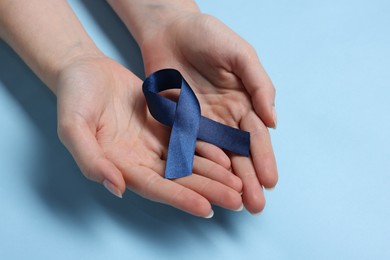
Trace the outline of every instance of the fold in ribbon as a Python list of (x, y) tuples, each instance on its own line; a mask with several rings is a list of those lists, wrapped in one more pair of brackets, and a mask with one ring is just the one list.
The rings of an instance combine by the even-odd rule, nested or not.
[[(249, 156), (250, 138), (249, 132), (243, 131), (217, 122), (202, 116), (199, 103), (194, 93), (179, 71), (172, 69), (165, 69), (156, 72), (147, 77), (143, 84), (143, 90), (150, 113), (156, 120), (163, 124), (172, 128), (169, 143), (167, 160), (165, 172), (165, 178), (172, 179), (188, 176), (192, 173), (193, 161), (195, 150), (196, 140), (199, 139), (240, 155)], [(178, 101), (175, 102), (165, 97), (158, 95), (158, 93), (170, 89), (181, 89)]]

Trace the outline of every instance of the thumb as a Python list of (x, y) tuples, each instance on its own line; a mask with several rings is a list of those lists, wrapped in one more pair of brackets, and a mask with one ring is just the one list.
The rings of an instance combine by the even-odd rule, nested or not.
[(276, 128), (277, 122), (277, 118), (275, 108), (275, 89), (269, 77), (261, 64), (253, 47), (248, 44), (246, 50), (237, 54), (234, 60), (233, 72), (240, 78), (244, 86), (251, 97), (252, 104), (257, 114), (268, 128), (269, 127)]
[(58, 128), (58, 134), (60, 139), (71, 153), (81, 170), (84, 176), (91, 180), (95, 181), (102, 184), (113, 194), (121, 198), (126, 188), (126, 185), (121, 172), (117, 168), (113, 163), (106, 158), (94, 135), (91, 131), (86, 122), (82, 119), (78, 119), (76, 120), (60, 120)]

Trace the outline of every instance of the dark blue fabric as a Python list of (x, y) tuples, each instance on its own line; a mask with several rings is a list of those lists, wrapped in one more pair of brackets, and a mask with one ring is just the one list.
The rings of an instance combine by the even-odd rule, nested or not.
[[(149, 110), (153, 117), (163, 124), (172, 127), (168, 150), (167, 162), (165, 172), (165, 178), (173, 179), (190, 175), (192, 173), (193, 159), (195, 152), (195, 146), (197, 138), (232, 152), (249, 157), (250, 139), (249, 133), (217, 122), (202, 116), (199, 103), (194, 93), (179, 71), (172, 69), (165, 69), (156, 72), (147, 77), (143, 84), (143, 92), (145, 96)], [(178, 103), (157, 94), (160, 92), (169, 89), (181, 89), (178, 101)]]

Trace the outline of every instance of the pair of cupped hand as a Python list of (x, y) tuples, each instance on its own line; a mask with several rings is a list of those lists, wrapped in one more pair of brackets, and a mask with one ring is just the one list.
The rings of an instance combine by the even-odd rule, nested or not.
[(175, 68), (181, 72), (196, 94), (201, 106), (202, 115), (219, 122), (251, 132), (250, 158), (228, 153), (215, 146), (201, 141), (197, 141), (192, 175), (173, 180), (163, 178), (170, 130), (158, 122), (149, 114), (141, 86), (143, 82), (130, 71), (106, 56), (86, 56), (75, 59), (62, 71), (57, 84), (59, 131), (60, 139), (70, 151), (86, 178), (102, 183), (114, 194), (121, 197), (127, 187), (131, 190), (148, 199), (167, 204), (197, 216), (209, 217), (213, 214), (211, 203), (232, 210), (240, 210), (244, 206), (250, 213), (258, 213), (264, 208), (265, 202), (263, 187), (270, 188), (275, 186), (278, 178), (275, 159), (271, 144), (268, 127), (276, 127), (276, 115), (274, 107), (274, 87), (259, 61), (255, 50), (245, 41), (216, 19), (205, 15), (195, 15), (177, 21), (166, 29), (154, 32), (140, 45), (147, 75), (157, 70), (165, 68)]

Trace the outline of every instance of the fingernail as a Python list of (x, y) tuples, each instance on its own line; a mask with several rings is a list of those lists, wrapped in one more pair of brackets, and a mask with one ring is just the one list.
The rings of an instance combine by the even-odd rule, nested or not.
[(271, 192), (274, 190), (275, 190), (275, 186), (270, 188), (265, 188), (264, 186), (264, 188), (266, 191)]
[(122, 198), (122, 194), (118, 188), (112, 183), (106, 179), (103, 182), (104, 187), (114, 195), (120, 198)]
[(250, 213), (254, 216), (258, 216), (262, 214), (264, 212), (262, 211), (261, 211), (257, 213)]
[(204, 218), (208, 219), (212, 218), (214, 214), (214, 212), (215, 211), (211, 210), (210, 214)]
[(242, 203), (239, 208), (233, 211), (237, 211), (238, 212), (243, 210), (244, 209), (244, 205)]
[(274, 127), (272, 128), (276, 129), (277, 127), (277, 116), (276, 111), (274, 106), (273, 105), (272, 110), (273, 115)]

